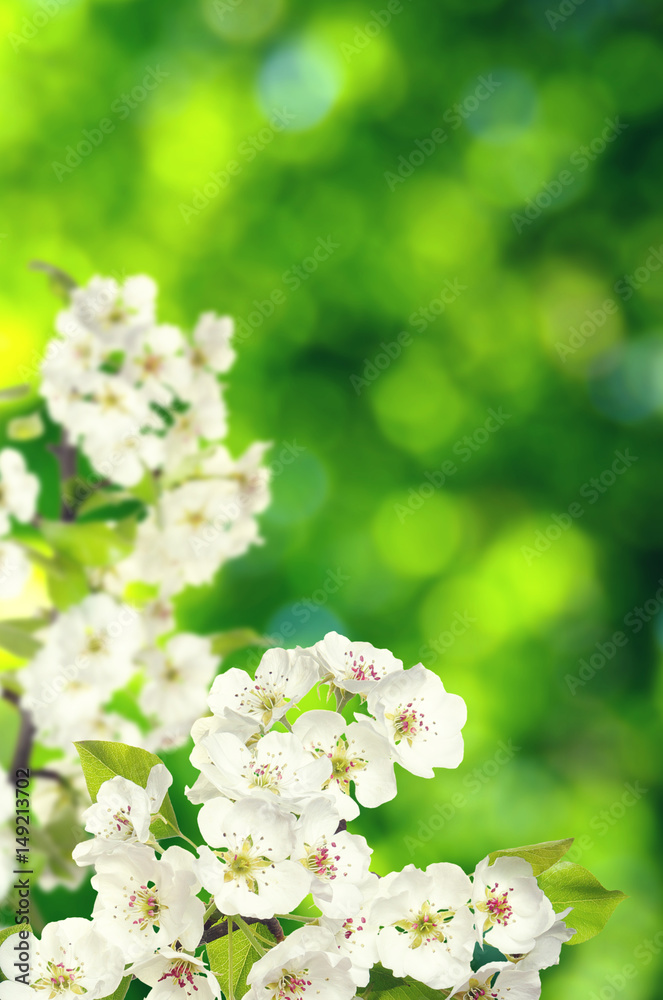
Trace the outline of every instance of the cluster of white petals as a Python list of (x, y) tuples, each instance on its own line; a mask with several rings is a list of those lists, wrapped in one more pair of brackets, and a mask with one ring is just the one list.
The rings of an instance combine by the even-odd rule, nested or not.
[[(72, 757), (74, 741), (94, 739), (118, 741), (157, 750), (180, 745), (186, 740), (192, 721), (200, 711), (220, 660), (212, 652), (210, 639), (181, 632), (168, 639), (161, 629), (172, 631), (174, 623), (161, 604), (156, 614), (154, 602), (141, 611), (105, 593), (94, 593), (61, 613), (53, 622), (36, 633), (42, 647), (20, 674), (23, 691), (20, 706), (31, 715), (41, 745), (62, 751)], [(142, 733), (135, 724), (107, 707), (115, 694), (140, 680), (138, 704), (150, 728)], [(157, 646), (156, 642), (163, 634), (163, 642)]]
[(28, 471), (24, 456), (14, 448), (7, 447), (0, 450), (0, 600), (9, 600), (19, 595), (23, 590), (30, 572), (30, 564), (23, 548), (7, 537), (11, 532), (15, 523), (25, 524), (30, 522), (35, 516), (40, 487), (38, 478)]
[[(163, 763), (154, 764), (143, 787), (119, 774), (102, 783), (83, 820), (92, 837), (75, 847), (73, 858), (79, 866), (94, 865), (92, 884), (97, 894), (91, 921), (67, 920), (47, 925), (39, 941), (31, 940), (28, 978), (18, 976), (9, 939), (0, 947), (0, 965), (10, 981), (0, 986), (1, 1000), (21, 1000), (28, 988), (49, 990), (49, 1000), (68, 1000), (85, 992), (94, 1000), (111, 994), (123, 976), (135, 976), (149, 987), (148, 1000), (171, 1000), (180, 997), (217, 1000), (221, 986), (205, 958), (205, 945), (228, 932), (234, 921), (255, 947), (258, 940), (246, 922), (274, 927), (274, 919), (293, 913), (307, 898), (318, 915), (266, 949), (260, 944), (247, 977), (247, 1000), (352, 1000), (371, 980), (371, 970), (378, 964), (398, 979), (408, 977), (456, 1000), (538, 1000), (541, 970), (559, 961), (561, 946), (574, 934), (540, 888), (530, 863), (522, 857), (496, 854), (481, 861), (471, 876), (453, 863), (433, 863), (423, 870), (411, 865), (382, 877), (370, 870), (371, 850), (365, 839), (345, 826), (364, 806), (375, 807), (396, 795), (394, 764), (426, 778), (438, 767), (457, 767), (463, 752), (464, 703), (421, 664), (407, 669), (389, 653), (332, 633), (311, 649), (266, 651), (253, 676), (234, 668), (216, 678), (208, 695), (213, 714), (194, 723), (192, 761), (201, 775), (187, 795), (201, 806), (197, 820), (204, 844), (161, 848), (156, 838), (170, 804), (166, 798), (173, 779)], [(318, 685), (329, 685), (336, 696), (337, 711), (305, 710)], [(71, 654), (81, 655), (81, 644), (92, 634), (74, 618), (66, 632)], [(175, 638), (158, 655), (181, 665), (194, 654)], [(110, 651), (95, 643), (94, 654), (106, 658), (104, 672), (119, 670)], [(128, 628), (120, 658), (132, 654), (133, 632)], [(351, 720), (343, 714), (354, 697), (358, 700)]]
[(132, 489), (147, 480), (154, 495), (146, 516), (139, 524), (132, 554), (103, 576), (103, 587), (119, 595), (132, 580), (155, 584), (161, 595), (172, 596), (185, 586), (209, 582), (223, 563), (241, 554), (260, 539), (255, 518), (269, 503), (268, 471), (261, 465), (267, 445), (258, 442), (236, 461), (222, 443), (227, 433), (228, 414), (219, 377), (229, 371), (236, 355), (231, 345), (234, 329), (232, 318), (204, 312), (189, 338), (175, 326), (156, 323), (156, 284), (146, 276), (135, 276), (120, 285), (114, 279), (94, 277), (85, 288), (74, 288), (69, 307), (57, 315), (56, 328), (59, 336), (49, 343), (42, 369), (41, 391), (53, 420), (62, 426), (69, 444), (81, 450), (96, 473), (110, 483)]
[[(221, 380), (234, 364), (233, 320), (210, 312), (202, 314), (190, 334), (156, 321), (156, 286), (150, 278), (139, 276), (120, 281), (95, 276), (85, 287), (72, 287), (68, 306), (56, 315), (56, 333), (43, 350), (39, 390), (51, 420), (60, 426), (59, 445), (48, 445), (59, 458), (61, 522), (37, 513), (40, 482), (17, 447), (0, 449), (0, 601), (22, 597), (30, 580), (41, 601), (45, 582), (50, 604), (18, 623), (22, 630), (10, 652), (29, 663), (6, 678), (22, 712), (30, 717), (36, 741), (51, 773), (78, 763), (73, 741), (90, 740), (114, 741), (158, 751), (176, 748), (188, 740), (192, 724), (205, 710), (206, 697), (220, 662), (210, 639), (179, 630), (173, 601), (185, 587), (211, 583), (221, 567), (261, 541), (256, 518), (269, 505), (269, 471), (263, 463), (268, 444), (256, 442), (237, 458), (225, 446), (229, 418)], [(47, 811), (52, 822), (72, 822), (72, 798), (87, 804), (78, 794)], [(58, 866), (65, 881), (77, 870), (47, 863), (40, 869), (40, 885), (50, 888)], [(97, 529), (110, 543), (92, 559)], [(35, 780), (35, 798), (50, 797), (43, 787), (49, 781)], [(37, 419), (37, 435), (44, 434), (45, 423)]]

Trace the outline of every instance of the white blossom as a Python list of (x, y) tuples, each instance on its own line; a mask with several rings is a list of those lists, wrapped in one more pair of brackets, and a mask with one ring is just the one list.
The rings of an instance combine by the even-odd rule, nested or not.
[[(215, 733), (229, 732), (236, 735), (244, 745), (253, 744), (260, 733), (260, 724), (253, 718), (240, 715), (227, 708), (222, 715), (212, 715), (203, 717), (194, 722), (190, 734), (194, 744), (189, 760), (199, 770), (204, 765), (210, 765), (212, 761), (205, 744), (206, 738)], [(186, 787), (186, 795), (193, 804), (200, 804), (219, 796), (219, 789), (201, 772), (191, 788)]]
[(30, 563), (24, 550), (18, 545), (8, 540), (0, 539), (0, 600), (10, 600), (18, 596), (23, 590), (31, 572)]
[(364, 837), (344, 831), (338, 831), (340, 817), (333, 805), (326, 799), (316, 798), (307, 803), (295, 827), (295, 843), (292, 854), (293, 860), (299, 861), (310, 875), (310, 888), (314, 901), (323, 914), (333, 917), (342, 917), (356, 913), (362, 904), (363, 894), (361, 886), (367, 878), (371, 852)]
[(302, 714), (293, 725), (293, 731), (299, 738), (306, 749), (316, 754), (324, 754), (332, 763), (332, 773), (324, 788), (328, 789), (341, 816), (349, 821), (359, 815), (359, 807), (350, 795), (353, 783), (358, 802), (372, 809), (394, 798), (397, 790), (390, 744), (385, 735), (379, 734), (367, 719), (349, 723), (338, 713), (320, 710), (314, 710)]
[(40, 487), (38, 478), (28, 471), (23, 455), (14, 448), (2, 448), (0, 452), (0, 536), (6, 535), (11, 527), (11, 516), (21, 523), (27, 523), (34, 517)]
[(487, 943), (507, 955), (525, 954), (533, 950), (537, 938), (551, 928), (556, 921), (552, 905), (532, 874), (532, 866), (521, 857), (499, 857), (490, 865), (488, 856), (478, 864), (473, 877), (472, 904), (476, 913), (477, 936), (480, 944), (485, 934)]
[(215, 733), (204, 739), (203, 743), (212, 763), (200, 765), (200, 770), (222, 795), (232, 799), (253, 796), (269, 799), (276, 797), (286, 808), (298, 811), (312, 796), (319, 794), (323, 785), (329, 778), (331, 771), (330, 761), (325, 757), (317, 757), (305, 750), (295, 734), (272, 731), (248, 747), (233, 733)]
[(270, 500), (269, 485), (270, 474), (268, 469), (262, 465), (266, 451), (271, 447), (269, 443), (255, 442), (237, 459), (233, 459), (228, 450), (222, 445), (214, 445), (202, 453), (200, 459), (200, 469), (206, 477), (219, 478), (232, 482), (235, 488), (231, 501), (225, 505), (231, 519), (235, 520), (242, 516), (258, 514), (268, 506)]
[(147, 843), (151, 840), (150, 827), (151, 820), (158, 812), (173, 778), (161, 762), (151, 769), (145, 789), (118, 775), (104, 782), (99, 789), (96, 802), (84, 812), (85, 829), (94, 835), (94, 839), (85, 841), (74, 848), (73, 857), (78, 865), (94, 863), (99, 856), (114, 851), (118, 846), (129, 843)]
[(234, 323), (231, 317), (225, 316), (218, 316), (212, 312), (206, 312), (201, 315), (193, 333), (193, 342), (189, 356), (191, 365), (195, 368), (207, 368), (216, 373), (224, 373), (231, 368), (235, 358), (235, 353), (230, 343), (234, 334)]
[(494, 962), (486, 965), (474, 972), (461, 984), (452, 989), (450, 1000), (496, 1000), (538, 1000), (541, 994), (541, 987), (538, 971), (525, 971), (506, 962)]
[(70, 337), (84, 330), (89, 331), (98, 337), (106, 353), (119, 349), (126, 350), (135, 338), (154, 325), (156, 286), (152, 279), (146, 276), (128, 277), (122, 286), (115, 279), (96, 276), (91, 279), (86, 287), (76, 288), (72, 291), (70, 307), (59, 313), (56, 319), (56, 329)]
[(157, 470), (164, 462), (164, 439), (152, 433), (144, 433), (133, 417), (128, 416), (123, 419), (116, 421), (110, 431), (103, 421), (96, 421), (89, 425), (81, 444), (82, 449), (96, 470), (110, 480), (122, 486), (131, 487), (137, 485), (144, 477), (147, 470)]
[(207, 638), (187, 633), (180, 633), (169, 639), (163, 648), (152, 647), (141, 654), (140, 659), (146, 668), (147, 680), (139, 696), (139, 704), (144, 714), (158, 726), (162, 721), (168, 727), (174, 727), (181, 722), (185, 734), (190, 729), (192, 722), (204, 707), (207, 691), (218, 666), (219, 657), (211, 653), (211, 641)]
[(550, 927), (536, 938), (534, 948), (521, 959), (519, 955), (509, 954), (509, 960), (518, 961), (519, 969), (527, 971), (538, 971), (559, 963), (562, 944), (568, 942), (576, 933), (573, 927), (567, 926), (565, 919), (572, 911), (572, 907), (569, 907), (555, 915), (555, 921)]
[(38, 633), (44, 645), (21, 674), (23, 688), (22, 707), (31, 712), (41, 741), (47, 745), (68, 750), (73, 740), (91, 738), (91, 728), (98, 728), (97, 716), (110, 693), (125, 685), (135, 670), (134, 658), (142, 642), (142, 632), (137, 613), (126, 605), (122, 605), (106, 594), (93, 594), (60, 614), (56, 621)]
[(333, 935), (337, 948), (341, 955), (350, 959), (351, 965), (350, 973), (356, 986), (365, 986), (369, 983), (370, 970), (379, 960), (377, 941), (380, 926), (379, 905), (374, 905), (380, 881), (376, 874), (370, 872), (359, 886), (362, 893), (362, 902), (360, 908), (351, 915), (338, 918), (324, 916), (319, 919), (319, 925)]
[(189, 376), (189, 363), (183, 356), (185, 341), (181, 331), (173, 325), (163, 324), (148, 329), (135, 338), (126, 351), (122, 369), (122, 376), (133, 384), (139, 386), (144, 397), (165, 407), (169, 405), (179, 386), (185, 383)]
[(380, 887), (380, 919), (383, 926), (378, 935), (378, 951), (382, 964), (393, 971), (397, 977), (411, 976), (434, 989), (447, 989), (469, 974), (475, 940), (472, 914), (467, 905), (472, 889), (469, 878), (458, 866), (446, 863), (431, 864), (424, 873), (410, 864), (402, 872), (385, 877)]
[(331, 934), (321, 927), (304, 927), (295, 931), (254, 964), (247, 977), (251, 988), (245, 996), (245, 1000), (290, 1000), (295, 997), (302, 1000), (350, 1000), (355, 995), (356, 989), (351, 975), (349, 959), (339, 954)]
[(201, 824), (202, 835), (216, 850), (203, 846), (199, 848), (199, 859), (196, 870), (202, 885), (213, 895), (217, 907), (223, 913), (263, 918), (294, 909), (309, 891), (309, 878), (302, 865), (289, 859), (294, 846), (295, 817), (272, 804), (251, 797), (231, 805), (219, 798), (204, 807), (207, 811), (206, 821)]
[(221, 996), (220, 988), (215, 976), (209, 971), (202, 960), (189, 953), (169, 947), (162, 947), (156, 953), (133, 964), (128, 971), (152, 988), (146, 996), (151, 1000), (181, 1000), (185, 997), (201, 1000), (212, 1000)]
[(216, 677), (207, 702), (214, 713), (221, 715), (227, 707), (241, 715), (253, 717), (264, 727), (281, 718), (305, 696), (318, 680), (317, 663), (309, 656), (301, 655), (298, 650), (270, 649), (264, 654), (252, 680), (246, 672), (235, 667)]
[(112, 854), (98, 856), (95, 863), (96, 873), (91, 882), (97, 893), (93, 916), (97, 925), (107, 939), (120, 947), (128, 960), (135, 960), (163, 946), (168, 947), (178, 940), (184, 949), (194, 951), (203, 934), (204, 903), (197, 897), (200, 885), (193, 871), (194, 857), (178, 846), (170, 847), (157, 859), (153, 851), (145, 845), (120, 845)]
[[(34, 990), (44, 993), (46, 1000), (72, 1000), (84, 994), (90, 1000), (98, 1000), (112, 993), (119, 984), (124, 972), (124, 961), (121, 951), (106, 939), (91, 921), (81, 918), (70, 918), (45, 925), (40, 940), (30, 933), (27, 943), (29, 972), (24, 973), (15, 966), (17, 937), (11, 934), (0, 946), (0, 967), (8, 980), (16, 982), (10, 1000), (29, 1000)], [(26, 975), (25, 979), (18, 980), (19, 975)]]
[(440, 678), (419, 664), (408, 670), (391, 674), (378, 683), (367, 696), (368, 711), (376, 718), (380, 730), (387, 735), (394, 757), (404, 768), (421, 777), (433, 778), (435, 767), (456, 768), (463, 758), (463, 742), (461, 731), (466, 721), (467, 713), (465, 702), (459, 696), (447, 693)]
[(354, 642), (336, 632), (330, 632), (310, 650), (320, 663), (323, 680), (327, 680), (336, 688), (354, 694), (358, 693), (365, 695), (375, 687), (376, 683), (389, 674), (403, 670), (403, 662), (394, 657), (389, 650), (377, 648), (366, 642)]

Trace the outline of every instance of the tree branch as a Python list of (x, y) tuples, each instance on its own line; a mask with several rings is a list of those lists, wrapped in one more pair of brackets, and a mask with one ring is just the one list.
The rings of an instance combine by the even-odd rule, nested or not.
[[(217, 917), (221, 915), (217, 909), (216, 914), (212, 914), (206, 923), (201, 943), (206, 944), (219, 939), (227, 935), (229, 930), (230, 922), (230, 918), (224, 918), (220, 923), (212, 924)], [(273, 936), (278, 944), (285, 939), (285, 935), (280, 923), (276, 917), (259, 919), (250, 917), (242, 917), (243, 922), (248, 925), (255, 924), (262, 924)], [(233, 931), (242, 929), (239, 925), (233, 921), (232, 926)]]

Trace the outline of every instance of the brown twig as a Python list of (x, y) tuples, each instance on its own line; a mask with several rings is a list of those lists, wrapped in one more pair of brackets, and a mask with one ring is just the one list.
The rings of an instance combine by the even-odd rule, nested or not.
[[(227, 917), (219, 923), (213, 925), (209, 922), (215, 920), (221, 915), (216, 911), (207, 921), (202, 939), (202, 943), (206, 944), (219, 939), (227, 935), (229, 929), (230, 921)], [(242, 917), (241, 919), (247, 924), (262, 924), (272, 935), (278, 943), (285, 940), (285, 935), (279, 921), (276, 917), (259, 919), (250, 917)], [(233, 931), (242, 929), (233, 921), (232, 926)]]

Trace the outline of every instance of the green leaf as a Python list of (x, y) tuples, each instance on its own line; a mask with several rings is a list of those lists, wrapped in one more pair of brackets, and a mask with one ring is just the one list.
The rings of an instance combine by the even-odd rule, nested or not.
[[(9, 937), (21, 931), (26, 931), (31, 932), (32, 930), (30, 924), (23, 924), (19, 925), (14, 925), (0, 930), (0, 945)], [(7, 978), (0, 969), (0, 982), (6, 981)]]
[(133, 975), (130, 975), (123, 978), (114, 992), (103, 999), (104, 1000), (123, 1000), (133, 979)]
[(13, 441), (29, 441), (40, 437), (44, 434), (45, 428), (43, 421), (39, 412), (34, 412), (30, 414), (17, 417), (8, 422), (7, 429), (7, 437)]
[(550, 900), (556, 913), (570, 906), (574, 909), (566, 920), (567, 924), (575, 928), (577, 934), (567, 943), (579, 944), (589, 940), (601, 931), (619, 903), (627, 897), (620, 890), (607, 890), (601, 884), (589, 871), (579, 865), (568, 862), (560, 862), (539, 876), (538, 883)]
[(51, 618), (47, 615), (41, 615), (28, 618), (2, 619), (2, 624), (10, 626), (21, 630), (29, 634), (31, 634), (51, 624)]
[(132, 547), (130, 541), (123, 537), (121, 532), (103, 523), (77, 523), (43, 520), (40, 526), (44, 536), (57, 552), (82, 565), (89, 566), (105, 566), (115, 563), (129, 554)]
[(141, 481), (130, 489), (131, 495), (137, 499), (148, 505), (154, 505), (158, 498), (158, 490), (156, 481), (154, 476), (151, 472), (147, 471)]
[(489, 855), (490, 865), (497, 857), (518, 857), (522, 858), (531, 864), (534, 876), (537, 876), (557, 863), (570, 848), (573, 843), (573, 837), (562, 840), (544, 842), (537, 844), (493, 851)]
[(79, 563), (59, 552), (53, 560), (49, 560), (45, 567), (46, 571), (48, 592), (56, 608), (61, 611), (83, 600), (90, 592), (86, 575)]
[(22, 930), (30, 932), (31, 928), (29, 924), (22, 924), (20, 925), (14, 925), (0, 930), (0, 945), (10, 936)]
[(34, 619), (38, 623), (33, 626), (33, 619), (0, 620), (0, 646), (15, 656), (27, 660), (32, 659), (42, 646), (31, 634), (36, 628), (43, 627), (43, 621)]
[(28, 384), (21, 384), (9, 387), (0, 390), (0, 402), (5, 402), (20, 399), (32, 392), (32, 386)]
[(119, 520), (127, 516), (126, 510), (133, 512), (143, 506), (141, 502), (125, 490), (101, 487), (90, 491), (89, 495), (83, 498), (77, 498), (77, 524), (91, 520), (100, 520)]
[(249, 628), (240, 628), (216, 634), (209, 637), (211, 641), (211, 649), (214, 654), (224, 657), (235, 651), (251, 645), (258, 645), (265, 646), (269, 645), (269, 640), (254, 630)]
[[(75, 743), (81, 762), (89, 793), (94, 803), (100, 787), (105, 781), (117, 775), (124, 777), (145, 788), (152, 767), (162, 762), (159, 757), (143, 749), (116, 742), (94, 741), (84, 741)], [(151, 831), (156, 839), (162, 839), (179, 835), (179, 827), (170, 799), (167, 793), (160, 808), (161, 819), (152, 820)]]
[[(237, 930), (232, 933), (232, 967), (233, 971), (232, 980), (234, 996), (239, 1000), (248, 990), (247, 977), (253, 965), (260, 957), (241, 930)], [(218, 981), (225, 996), (229, 997), (230, 975), (229, 950), (229, 936), (226, 935), (207, 944), (207, 953), (210, 966)], [(259, 934), (273, 940), (272, 936), (263, 925), (259, 925)]]
[(405, 978), (397, 978), (388, 970), (377, 964), (371, 971), (369, 985), (366, 991), (370, 990), (371, 1000), (441, 1000), (441, 997), (446, 997), (448, 993), (433, 989), (409, 977)]

